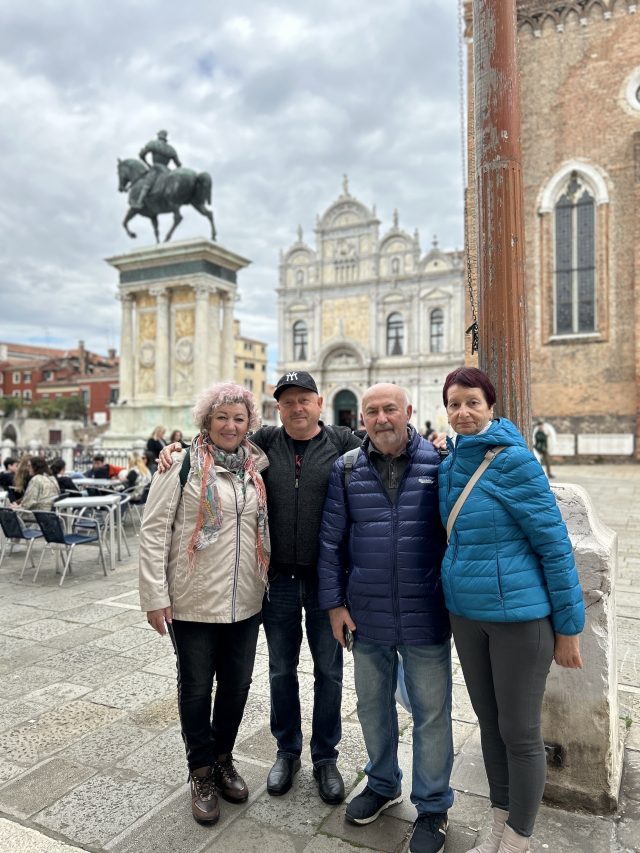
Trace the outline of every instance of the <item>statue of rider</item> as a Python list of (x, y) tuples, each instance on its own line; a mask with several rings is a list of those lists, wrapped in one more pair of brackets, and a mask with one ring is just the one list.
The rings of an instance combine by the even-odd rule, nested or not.
[(173, 161), (178, 169), (182, 165), (174, 148), (167, 142), (168, 134), (166, 130), (160, 130), (157, 134), (157, 139), (152, 140), (143, 147), (139, 154), (140, 159), (148, 166), (147, 155), (151, 154), (153, 163), (140, 180), (140, 186), (136, 201), (131, 206), (139, 210), (143, 207), (146, 196), (152, 189), (158, 176), (169, 171), (169, 164)]

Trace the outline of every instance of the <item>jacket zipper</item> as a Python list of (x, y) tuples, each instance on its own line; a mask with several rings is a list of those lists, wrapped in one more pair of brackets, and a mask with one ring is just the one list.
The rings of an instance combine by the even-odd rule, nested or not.
[[(297, 455), (294, 445), (293, 450), (294, 478), (294, 565), (298, 566), (298, 533), (299, 489), (299, 474), (301, 475), (302, 459), (300, 465), (300, 473), (298, 470), (296, 459)], [(310, 449), (307, 446), (307, 451)]]
[(232, 598), (232, 623), (236, 623), (236, 605), (238, 581), (239, 569), (240, 547), (240, 532), (241, 514), (238, 509), (238, 503), (236, 485), (233, 481), (234, 494), (236, 507), (236, 538), (235, 559), (234, 576)]
[[(393, 548), (394, 557), (392, 569), (393, 573), (392, 594), (392, 605), (396, 642), (396, 644), (401, 644), (402, 635), (401, 626), (399, 604), (397, 553), (397, 547)], [(397, 522), (397, 505), (401, 490), (408, 473), (410, 462), (406, 467), (401, 480), (396, 491), (396, 504), (392, 503), (387, 491), (376, 467), (367, 458), (367, 462), (380, 483), (383, 492), (391, 508), (391, 543), (395, 542)]]

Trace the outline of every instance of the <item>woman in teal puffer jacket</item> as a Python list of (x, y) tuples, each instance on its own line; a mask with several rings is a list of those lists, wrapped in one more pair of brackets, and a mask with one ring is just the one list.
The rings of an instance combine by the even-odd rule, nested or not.
[(540, 722), (543, 693), (552, 658), (560, 667), (582, 667), (578, 637), (584, 626), (584, 605), (569, 536), (544, 472), (515, 426), (509, 420), (492, 417), (496, 393), (486, 374), (476, 368), (462, 367), (448, 374), (442, 394), (456, 441), (448, 440), (450, 453), (439, 469), (440, 514), (444, 525), (461, 493), (490, 448), (503, 447), (470, 492), (455, 520), (442, 566), (442, 582), (456, 645), (471, 701), (479, 720), (483, 753), (493, 811), (493, 827), (489, 837), (469, 853), (516, 853), (527, 850), (545, 784), (546, 762)]

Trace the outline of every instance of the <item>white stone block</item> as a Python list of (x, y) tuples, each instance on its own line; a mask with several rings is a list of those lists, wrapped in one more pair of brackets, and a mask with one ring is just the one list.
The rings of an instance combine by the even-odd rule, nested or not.
[(558, 456), (574, 456), (576, 451), (575, 448), (575, 435), (571, 433), (557, 433), (556, 435), (555, 448), (552, 453)]
[(588, 455), (632, 455), (634, 451), (634, 438), (633, 434), (578, 434), (578, 453)]
[(552, 664), (544, 700), (542, 724), (545, 743), (559, 745), (563, 753), (563, 766), (550, 766), (544, 796), (550, 801), (575, 808), (580, 806), (598, 813), (609, 812), (617, 807), (622, 769), (622, 734), (619, 724), (617, 692), (615, 593), (617, 558), (617, 534), (599, 521), (586, 490), (572, 484), (559, 484), (552, 487), (572, 541), (586, 607), (586, 624), (581, 639), (583, 670), (564, 669)]

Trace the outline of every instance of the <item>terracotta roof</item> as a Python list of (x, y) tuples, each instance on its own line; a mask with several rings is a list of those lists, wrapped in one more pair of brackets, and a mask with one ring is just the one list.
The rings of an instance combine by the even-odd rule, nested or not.
[(62, 357), (68, 350), (54, 348), (12, 343), (8, 342), (0, 341), (0, 346), (6, 346), (8, 351), (13, 351), (16, 353), (22, 353), (26, 355), (49, 357)]

